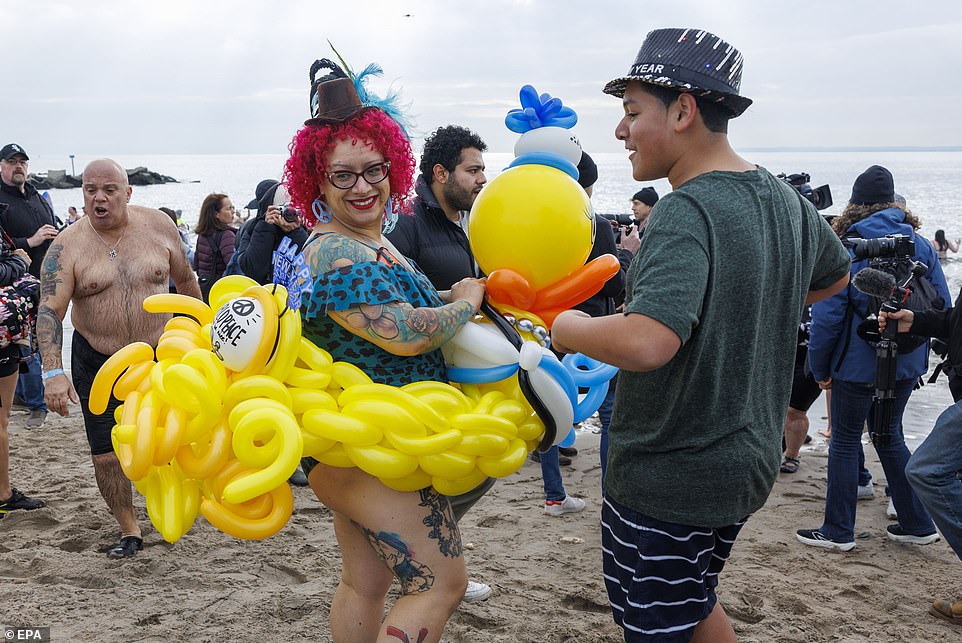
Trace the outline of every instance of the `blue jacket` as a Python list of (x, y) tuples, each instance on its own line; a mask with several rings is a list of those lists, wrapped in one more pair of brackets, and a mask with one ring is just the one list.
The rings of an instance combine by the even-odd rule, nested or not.
[[(865, 311), (869, 306), (870, 298), (850, 285), (833, 296), (814, 305), (812, 309), (811, 335), (808, 353), (809, 364), (814, 377), (820, 381), (830, 376), (844, 381), (872, 385), (875, 381), (876, 351), (856, 334), (860, 320), (858, 312), (846, 318), (846, 312), (850, 301), (858, 311)], [(904, 212), (896, 208), (890, 208), (875, 213), (851, 226), (849, 231), (856, 232), (864, 238), (877, 238), (892, 234), (908, 235), (915, 240), (915, 259), (929, 266), (925, 275), (937, 289), (947, 306), (951, 306), (951, 297), (936, 253), (926, 239), (916, 235), (912, 227), (904, 221)], [(927, 371), (929, 347), (927, 343), (909, 353), (898, 356), (896, 380), (915, 380)], [(855, 261), (854, 254), (851, 270), (852, 276), (868, 265), (868, 260)], [(847, 351), (841, 365), (836, 369), (840, 355), (845, 348), (847, 333), (849, 337)]]

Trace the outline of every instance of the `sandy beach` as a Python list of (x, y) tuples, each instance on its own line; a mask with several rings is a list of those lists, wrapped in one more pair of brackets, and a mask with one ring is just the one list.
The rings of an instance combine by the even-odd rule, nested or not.
[[(142, 496), (135, 500), (145, 528), (145, 550), (129, 561), (108, 561), (103, 552), (117, 540), (116, 526), (97, 491), (77, 407), (67, 420), (51, 414), (42, 430), (24, 429), (25, 414), (15, 413), (11, 422), (11, 479), (21, 489), (48, 502), (47, 509), (13, 513), (0, 522), (0, 623), (50, 628), (53, 641), (328, 641), (328, 609), (341, 567), (330, 516), (308, 489), (295, 488), (295, 515), (279, 534), (265, 541), (242, 542), (215, 530), (202, 517), (178, 544), (167, 545), (147, 521)], [(881, 468), (868, 448), (869, 466), (876, 478), (876, 498), (859, 503), (856, 549), (848, 553), (829, 553), (796, 543), (794, 530), (821, 524), (827, 452), (824, 442), (816, 441), (803, 452), (800, 472), (780, 477), (768, 502), (745, 526), (722, 578), (719, 594), (742, 642), (796, 641), (958, 641), (962, 630), (926, 614), (932, 597), (962, 596), (959, 561), (943, 541), (926, 547), (895, 544), (884, 537), (886, 501)], [(589, 430), (578, 435), (580, 453), (563, 473), (568, 493), (587, 498), (586, 512), (554, 519), (544, 516), (539, 466), (530, 461), (517, 473), (498, 483), (461, 523), (469, 574), (495, 588), (486, 602), (462, 605), (445, 629), (444, 642), (619, 641), (622, 636), (611, 620), (600, 569), (598, 436)]]

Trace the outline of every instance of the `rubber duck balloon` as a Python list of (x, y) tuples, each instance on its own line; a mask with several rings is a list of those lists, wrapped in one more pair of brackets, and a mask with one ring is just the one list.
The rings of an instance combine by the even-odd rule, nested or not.
[(594, 238), (594, 217), (588, 196), (577, 182), (581, 145), (570, 129), (577, 123), (577, 115), (558, 98), (538, 93), (531, 85), (525, 85), (520, 92), (521, 109), (511, 109), (504, 122), (511, 131), (522, 134), (515, 147), (516, 157), (505, 171), (488, 183), (479, 195), (471, 211), (468, 227), (470, 245), (480, 268), (488, 275), (488, 294), (497, 309), (509, 317), (522, 318), (532, 326), (549, 328), (555, 316), (597, 292), (619, 268), (616, 257), (606, 255), (586, 264)]

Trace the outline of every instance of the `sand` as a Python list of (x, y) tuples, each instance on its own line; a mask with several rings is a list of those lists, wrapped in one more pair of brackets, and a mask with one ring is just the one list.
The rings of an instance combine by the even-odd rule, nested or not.
[[(329, 641), (328, 609), (341, 567), (330, 514), (307, 489), (295, 488), (295, 514), (281, 533), (265, 541), (243, 542), (221, 533), (199, 518), (192, 531), (175, 545), (166, 544), (146, 520), (143, 497), (135, 500), (145, 528), (145, 549), (131, 560), (109, 561), (103, 553), (117, 540), (117, 529), (96, 488), (80, 419), (51, 416), (41, 430), (24, 429), (25, 414), (15, 414), (11, 422), (12, 480), (17, 487), (48, 502), (47, 509), (10, 514), (0, 525), (0, 624), (50, 627), (53, 641)], [(886, 500), (878, 485), (876, 498), (859, 503), (856, 549), (848, 553), (831, 553), (801, 545), (794, 540), (794, 529), (821, 525), (826, 458), (825, 443), (817, 443), (803, 452), (800, 472), (780, 477), (768, 502), (745, 526), (723, 575), (719, 593), (741, 641), (962, 641), (962, 629), (926, 614), (933, 597), (962, 597), (959, 561), (944, 542), (922, 547), (892, 543), (884, 537)], [(442, 640), (463, 642), (572, 641), (621, 641), (620, 630), (612, 623), (600, 569), (598, 436), (588, 431), (578, 436), (580, 453), (563, 473), (568, 492), (588, 500), (586, 512), (553, 519), (544, 515), (539, 465), (529, 462), (517, 473), (498, 483), (461, 523), (469, 574), (493, 586), (495, 595), (483, 603), (463, 604), (448, 624)], [(869, 449), (869, 466), (881, 484), (881, 468)]]

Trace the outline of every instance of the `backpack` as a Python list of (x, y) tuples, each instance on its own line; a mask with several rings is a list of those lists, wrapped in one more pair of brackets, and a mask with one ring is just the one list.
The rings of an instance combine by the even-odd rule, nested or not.
[[(871, 266), (892, 275), (898, 288), (904, 286), (910, 293), (900, 307), (916, 312), (935, 309), (944, 309), (946, 303), (936, 287), (927, 276), (913, 277), (914, 260), (910, 258), (900, 258), (893, 263)], [(877, 317), (884, 300), (870, 295), (866, 310), (858, 310), (850, 293), (844, 325), (848, 330), (856, 315), (861, 319), (856, 332), (860, 338), (875, 349), (882, 338), (879, 331)], [(904, 354), (914, 351), (928, 341), (928, 337), (906, 333), (898, 333), (896, 340), (899, 354)], [(841, 366), (848, 349), (850, 334), (847, 329), (845, 343), (835, 367), (836, 371)], [(849, 283), (849, 289), (854, 287)]]
[(235, 250), (225, 268), (224, 276), (235, 275), (245, 275), (239, 263), (239, 259), (243, 254), (250, 239), (252, 227), (257, 220), (256, 218), (252, 218), (243, 224), (236, 234), (235, 241)]
[(226, 266), (223, 276), (236, 275), (244, 275), (244, 274), (239, 264), (239, 258), (242, 253), (235, 249), (235, 250)]

